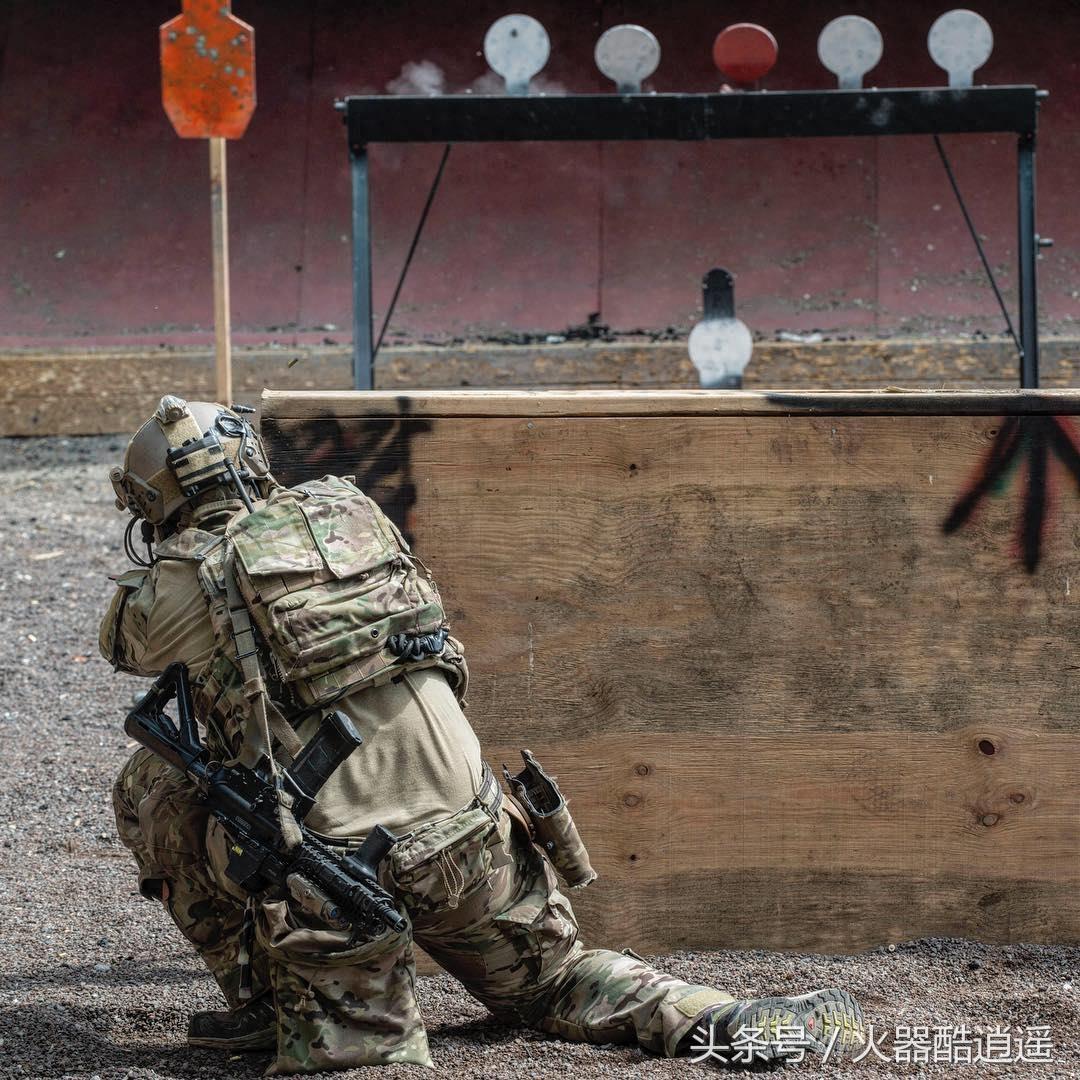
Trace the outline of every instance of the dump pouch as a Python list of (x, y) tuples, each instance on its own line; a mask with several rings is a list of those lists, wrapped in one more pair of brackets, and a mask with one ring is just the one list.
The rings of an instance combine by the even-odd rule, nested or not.
[(503, 773), (512, 797), (525, 812), (532, 824), (535, 841), (550, 859), (562, 878), (570, 888), (583, 888), (598, 877), (590, 862), (587, 851), (563, 797), (554, 779), (546, 773), (529, 750), (522, 750), (521, 755), (525, 764), (524, 770), (512, 776), (507, 767), (503, 765)]

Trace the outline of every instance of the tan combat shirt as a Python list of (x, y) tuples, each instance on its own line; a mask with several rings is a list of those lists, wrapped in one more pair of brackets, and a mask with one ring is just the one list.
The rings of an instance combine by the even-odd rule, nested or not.
[[(356, 692), (335, 705), (352, 720), (366, 743), (350, 756), (326, 784), (306, 824), (317, 833), (336, 839), (363, 837), (377, 823), (398, 835), (452, 814), (469, 803), (481, 787), (482, 767), (479, 743), (441, 670), (434, 668), (407, 673), (394, 682)], [(197, 678), (216, 646), (207, 601), (197, 578), (197, 561), (162, 558), (144, 573), (133, 571), (124, 576), (101, 629), (102, 653), (111, 661), (106, 642), (113, 642), (117, 668), (138, 675), (156, 678), (171, 662), (185, 662), (192, 680)], [(315, 716), (299, 729), (300, 740), (307, 741), (320, 720)], [(201, 520), (198, 527), (220, 533), (225, 526)]]

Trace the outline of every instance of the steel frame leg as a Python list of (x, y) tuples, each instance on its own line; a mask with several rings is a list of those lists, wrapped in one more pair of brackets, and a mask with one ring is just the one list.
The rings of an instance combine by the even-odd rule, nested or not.
[(1029, 133), (1020, 136), (1018, 144), (1018, 229), (1020, 305), (1019, 333), (1023, 353), (1020, 366), (1020, 388), (1037, 388), (1039, 384), (1039, 358), (1037, 292), (1037, 239), (1035, 223), (1035, 134)]
[(350, 161), (352, 204), (353, 355), (352, 359), (353, 387), (358, 390), (374, 390), (372, 311), (370, 204), (370, 192), (367, 149), (362, 145), (350, 146)]

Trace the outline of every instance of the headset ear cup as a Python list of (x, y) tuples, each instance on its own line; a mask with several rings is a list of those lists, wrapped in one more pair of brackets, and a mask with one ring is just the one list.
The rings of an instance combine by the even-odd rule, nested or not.
[(170, 522), (185, 506), (192, 505), (220, 484), (227, 492), (233, 489), (232, 470), (240, 477), (241, 490), (235, 493), (244, 498), (249, 487), (258, 498), (265, 498), (274, 485), (262, 440), (245, 417), (219, 403), (187, 401), (174, 395), (163, 395), (155, 414), (139, 428), (128, 444), (122, 467), (111, 469), (109, 477), (116, 495), (117, 507), (160, 527)]

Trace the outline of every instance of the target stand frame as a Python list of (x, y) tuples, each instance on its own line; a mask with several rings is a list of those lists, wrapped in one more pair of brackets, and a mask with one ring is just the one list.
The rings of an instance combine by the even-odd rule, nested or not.
[(1039, 377), (1036, 262), (1039, 242), (1035, 221), (1035, 154), (1039, 105), (1048, 93), (1029, 84), (949, 89), (944, 87), (805, 91), (745, 91), (704, 94), (603, 94), (522, 97), (477, 95), (413, 96), (349, 96), (335, 103), (346, 123), (351, 174), (353, 302), (353, 388), (367, 391), (374, 388), (374, 346), (372, 330), (372, 272), (368, 146), (373, 143), (425, 143), (555, 141), (709, 141), (730, 139), (1015, 133), (1017, 138), (1020, 388), (1037, 388)]

